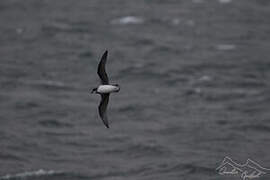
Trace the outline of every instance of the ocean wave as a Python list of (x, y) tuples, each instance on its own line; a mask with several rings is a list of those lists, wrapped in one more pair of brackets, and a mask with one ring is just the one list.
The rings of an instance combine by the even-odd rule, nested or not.
[(123, 17), (120, 18), (116, 19), (115, 19), (111, 21), (111, 24), (120, 24), (124, 25), (129, 24), (142, 24), (144, 21), (144, 19), (139, 17), (131, 16), (127, 16)]
[(73, 125), (71, 123), (63, 122), (53, 119), (48, 119), (46, 120), (42, 120), (38, 122), (41, 126), (46, 127), (57, 127), (55, 128), (60, 127), (72, 127)]
[(231, 0), (218, 0), (218, 2), (222, 4), (231, 3), (233, 1)]
[(42, 27), (42, 32), (48, 35), (55, 35), (57, 33), (74, 33), (83, 32), (87, 32), (89, 31), (88, 24), (86, 23), (80, 23), (62, 22), (52, 22), (50, 23), (45, 23)]
[(268, 133), (270, 132), (270, 126), (269, 126), (265, 124), (257, 124), (255, 125), (241, 125), (237, 127), (235, 127), (233, 128), (237, 130), (248, 131), (254, 131)]
[(32, 86), (40, 86), (44, 88), (51, 89), (69, 89), (72, 87), (70, 86), (69, 86), (63, 82), (59, 81), (49, 80), (22, 80), (21, 83)]
[(185, 174), (195, 174), (193, 173), (200, 174), (212, 174), (216, 172), (213, 172), (212, 168), (207, 167), (203, 166), (200, 166), (192, 164), (185, 164), (179, 163), (177, 164), (172, 165), (168, 164), (160, 164), (158, 169), (156, 171), (160, 173), (180, 172), (185, 172)]
[(27, 171), (22, 173), (12, 174), (8, 174), (1, 177), (0, 176), (0, 180), (6, 180), (19, 179), (31, 177), (33, 177), (48, 176), (61, 174), (64, 172), (58, 171), (50, 170), (38, 169), (40, 170), (32, 171)]
[(204, 3), (204, 0), (192, 0), (193, 3)]
[(15, 154), (11, 154), (9, 151), (9, 153), (5, 153), (1, 152), (0, 155), (0, 159), (3, 160), (8, 160), (12, 161), (10, 160), (15, 161), (24, 161), (25, 159)]
[[(230, 3), (233, 1), (231, 0), (217, 0), (219, 3), (224, 4)], [(201, 0), (192, 0), (193, 3), (203, 3), (207, 1)]]
[(135, 158), (146, 157), (144, 156), (151, 157), (155, 156), (154, 157), (166, 155), (167, 157), (170, 153), (170, 150), (166, 147), (165, 146), (154, 143), (134, 143), (132, 144), (127, 145), (129, 146), (119, 148), (115, 148), (108, 150), (106, 150), (106, 153), (123, 154), (124, 154), (129, 157)]
[(236, 45), (232, 44), (218, 44), (216, 47), (217, 50), (224, 51), (228, 51), (236, 49)]

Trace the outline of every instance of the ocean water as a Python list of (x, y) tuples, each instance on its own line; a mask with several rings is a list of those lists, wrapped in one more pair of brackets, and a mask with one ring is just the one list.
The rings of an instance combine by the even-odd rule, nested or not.
[[(136, 1), (126, 0), (56, 0), (0, 0), (0, 169), (0, 180), (19, 179), (56, 180), (82, 180), (86, 179), (109, 180), (165, 180), (240, 179), (240, 176), (221, 176), (216, 169), (226, 155), (242, 165), (249, 158), (270, 169), (270, 48), (270, 0), (140, 0)], [(111, 129), (106, 129), (98, 115), (97, 108), (100, 99), (99, 95), (90, 94), (90, 90), (98, 85), (99, 81), (96, 70), (100, 57), (105, 50), (109, 51), (107, 70), (111, 83), (120, 83), (121, 91), (111, 96), (108, 112)], [(269, 179), (270, 172), (258, 179)]]

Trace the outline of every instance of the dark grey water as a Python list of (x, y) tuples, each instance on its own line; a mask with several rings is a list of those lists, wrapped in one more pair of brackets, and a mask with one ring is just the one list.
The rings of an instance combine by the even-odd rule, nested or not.
[[(237, 177), (220, 176), (215, 170), (226, 155), (240, 163), (244, 163), (249, 158), (270, 169), (270, 50), (270, 1), (266, 0), (166, 0), (139, 0), (135, 1), (119, 0), (60, 0), (56, 1), (42, 0), (0, 0), (0, 175), (0, 179), (74, 179), (131, 180), (228, 179), (241, 179)], [(90, 94), (90, 90), (99, 83), (96, 70), (99, 59), (105, 48), (109, 50), (107, 70), (112, 82), (117, 82), (122, 86), (120, 93), (112, 95), (108, 112), (111, 128), (107, 130), (98, 117), (97, 106), (100, 97)]]

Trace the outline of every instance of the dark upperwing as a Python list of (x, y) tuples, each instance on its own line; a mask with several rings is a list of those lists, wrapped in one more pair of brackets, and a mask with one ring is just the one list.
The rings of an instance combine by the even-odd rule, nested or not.
[(101, 80), (101, 83), (105, 85), (108, 84), (109, 84), (109, 80), (105, 69), (105, 65), (107, 60), (108, 51), (106, 50), (102, 56), (98, 66), (98, 70), (97, 72)]
[(107, 106), (109, 101), (109, 93), (107, 94), (101, 94), (101, 101), (99, 105), (99, 114), (103, 122), (108, 129), (109, 127), (109, 126), (106, 110), (107, 110)]

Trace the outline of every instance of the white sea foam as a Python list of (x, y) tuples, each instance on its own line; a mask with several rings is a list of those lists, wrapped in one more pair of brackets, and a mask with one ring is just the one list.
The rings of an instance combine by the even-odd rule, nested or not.
[(202, 76), (197, 80), (204, 82), (207, 82), (212, 80), (212, 77), (207, 75), (204, 75)]
[(116, 19), (115, 19), (110, 22), (113, 24), (142, 24), (144, 21), (142, 18), (133, 16), (127, 16), (123, 17), (120, 18)]
[(45, 176), (57, 174), (59, 174), (62, 172), (51, 170), (46, 170), (40, 169), (36, 171), (29, 171), (21, 173), (15, 174), (8, 174), (4, 176), (0, 177), (0, 180), (7, 180), (21, 178), (32, 177)]

